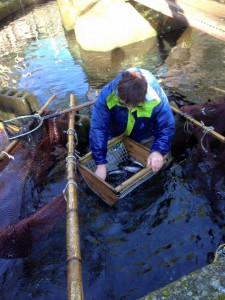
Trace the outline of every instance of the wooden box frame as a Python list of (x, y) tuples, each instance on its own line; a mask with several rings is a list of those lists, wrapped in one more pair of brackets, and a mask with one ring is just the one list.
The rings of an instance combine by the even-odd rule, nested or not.
[[(126, 195), (136, 187), (148, 179), (155, 174), (150, 167), (145, 167), (141, 170), (125, 181), (119, 185), (115, 187), (112, 186), (108, 183), (100, 178), (94, 173), (84, 165), (86, 163), (92, 159), (92, 153), (90, 152), (78, 160), (78, 168), (83, 177), (91, 190), (95, 193), (104, 201), (110, 206), (114, 204), (117, 200), (122, 198)], [(148, 148), (123, 135), (122, 135), (112, 139), (108, 142), (108, 149), (115, 145), (121, 141), (123, 142), (128, 153), (132, 157), (144, 165), (146, 165), (149, 152)]]

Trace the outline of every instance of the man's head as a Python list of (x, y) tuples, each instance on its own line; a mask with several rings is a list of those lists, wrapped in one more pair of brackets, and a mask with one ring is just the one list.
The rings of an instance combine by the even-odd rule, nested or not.
[(132, 72), (124, 71), (118, 85), (118, 95), (120, 99), (123, 104), (130, 107), (134, 107), (141, 103), (145, 102), (145, 98), (147, 91), (147, 82), (144, 76), (137, 72), (136, 71)]

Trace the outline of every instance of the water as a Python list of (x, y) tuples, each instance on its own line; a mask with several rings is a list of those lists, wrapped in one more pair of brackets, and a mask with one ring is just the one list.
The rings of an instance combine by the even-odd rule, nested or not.
[[(210, 262), (217, 248), (224, 240), (224, 184), (222, 180), (211, 186), (212, 176), (204, 163), (197, 172), (190, 168), (189, 144), (183, 149), (176, 149), (177, 157), (171, 168), (149, 180), (123, 199), (115, 207), (109, 207), (90, 191), (82, 180), (79, 183), (79, 209), (83, 281), (85, 299), (136, 299), (175, 280), (183, 275), (200, 268)], [(162, 79), (162, 84), (169, 95), (174, 96), (181, 101), (202, 102), (209, 98), (214, 99), (222, 95), (225, 69), (224, 60), (224, 43), (196, 30), (187, 31), (181, 36), (182, 31), (177, 32), (177, 45), (173, 36), (169, 35), (160, 40), (153, 38), (143, 42), (107, 53), (84, 52), (77, 44), (73, 33), (65, 34), (61, 25), (56, 2), (49, 2), (24, 13), (1, 28), (0, 35), (0, 79), (2, 85), (32, 91), (36, 96), (41, 107), (52, 94), (56, 94), (56, 98), (49, 107), (53, 109), (68, 107), (70, 93), (74, 93), (78, 104), (87, 101), (85, 95), (89, 88), (100, 88), (115, 76), (119, 70), (135, 65), (146, 68)], [(50, 234), (35, 243), (28, 258), (10, 260), (1, 259), (1, 299), (66, 299), (66, 250), (65, 221), (64, 218)], [(65, 186), (65, 179), (60, 171), (53, 170), (49, 177), (56, 179), (43, 181), (44, 189), (40, 190), (35, 186), (26, 186), (23, 202), (33, 208), (32, 201), (40, 199), (44, 202), (59, 194)], [(63, 163), (58, 162), (55, 168), (59, 168)]]

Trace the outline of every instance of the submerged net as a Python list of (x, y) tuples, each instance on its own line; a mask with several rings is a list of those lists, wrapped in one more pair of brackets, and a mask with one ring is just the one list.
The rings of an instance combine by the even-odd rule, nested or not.
[[(225, 143), (224, 143), (212, 136), (203, 129), (199, 127), (188, 124), (188, 132), (191, 133), (195, 140), (195, 145), (191, 152), (191, 156), (186, 167), (186, 175), (185, 179), (189, 182), (190, 186), (198, 191), (201, 191), (209, 200), (212, 210), (211, 218), (222, 227), (224, 226), (225, 218), (225, 167), (224, 169), (225, 161)], [(209, 100), (200, 104), (182, 106), (181, 110), (186, 113), (192, 116), (197, 120), (225, 137), (225, 124), (224, 120), (225, 112), (225, 98), (213, 101)]]
[(5, 258), (11, 258), (24, 257), (29, 255), (32, 246), (34, 241), (36, 241), (44, 235), (48, 233), (53, 229), (54, 225), (58, 223), (65, 215), (66, 207), (66, 203), (63, 194), (57, 196), (53, 201), (46, 205), (35, 214), (29, 217), (24, 219), (4, 228), (0, 229), (0, 257)]
[(213, 130), (222, 135), (225, 136), (225, 124), (224, 120), (225, 112), (225, 98), (221, 98), (223, 99), (213, 101), (209, 100), (206, 102), (200, 104), (190, 105), (186, 105), (181, 108), (182, 112), (189, 114), (204, 125), (208, 127), (207, 130), (198, 126), (195, 126), (191, 124), (188, 124), (188, 132), (192, 134), (195, 138), (197, 142), (195, 149), (196, 160), (206, 159), (216, 167), (217, 162), (220, 163), (225, 161), (225, 143), (223, 143), (214, 137), (215, 136), (210, 135), (208, 131)]
[[(51, 231), (55, 224), (65, 217), (66, 206), (66, 202), (62, 193), (62, 189), (58, 190), (56, 185), (55, 191), (50, 191), (50, 195), (46, 196), (46, 190), (57, 181), (66, 184), (66, 174), (67, 136), (66, 132), (68, 128), (68, 113), (54, 119), (46, 120), (41, 127), (41, 137), (35, 147), (23, 144), (19, 141), (10, 154), (12, 158), (7, 157), (0, 161), (0, 257), (5, 258), (14, 258), (27, 256), (31, 250), (33, 243), (45, 234)], [(82, 133), (81, 144), (81, 148), (84, 141), (87, 143), (88, 133), (80, 120), (75, 130)], [(0, 153), (8, 146), (8, 142), (4, 135), (3, 128), (0, 127), (0, 136), (1, 140), (0, 149)], [(82, 115), (76, 118), (81, 119)]]

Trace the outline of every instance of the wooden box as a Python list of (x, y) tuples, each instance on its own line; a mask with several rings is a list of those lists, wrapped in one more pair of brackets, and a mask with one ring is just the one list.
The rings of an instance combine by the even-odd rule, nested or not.
[[(128, 179), (115, 187), (114, 187), (94, 174), (96, 167), (95, 162), (93, 161), (91, 152), (82, 157), (78, 161), (78, 168), (90, 189), (100, 197), (104, 201), (109, 205), (113, 205), (116, 201), (122, 198), (142, 183), (148, 179), (155, 174), (150, 167), (145, 167)], [(110, 171), (116, 169), (117, 165), (121, 162), (125, 160), (130, 156), (145, 166), (146, 166), (147, 160), (149, 153), (149, 149), (142, 145), (123, 135), (112, 139), (108, 143), (107, 159), (108, 163), (107, 166), (107, 170)]]

